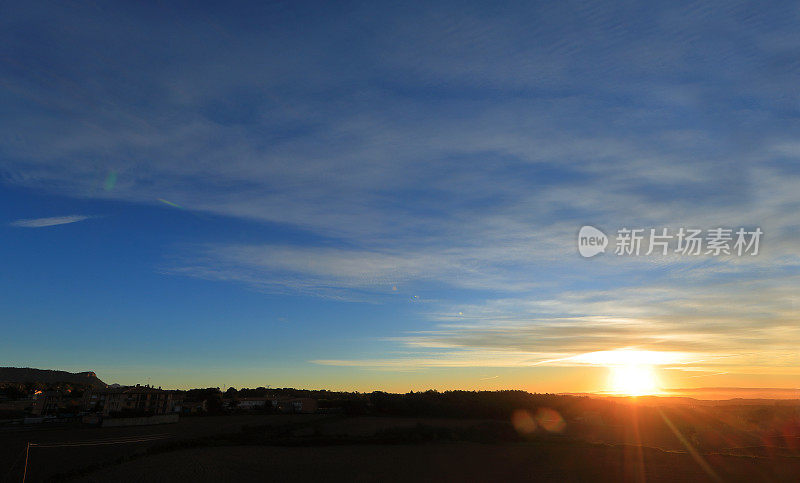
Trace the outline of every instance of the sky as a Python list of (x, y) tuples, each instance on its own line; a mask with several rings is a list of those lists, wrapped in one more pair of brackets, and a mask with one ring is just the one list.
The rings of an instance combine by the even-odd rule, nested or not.
[[(106, 383), (149, 383), (167, 387), (296, 387), (352, 390), (519, 389), (542, 392), (604, 391), (609, 366), (619, 362), (653, 365), (662, 387), (799, 387), (800, 177), (800, 67), (799, 6), (790, 2), (508, 2), (295, 2), (194, 2), (44, 2), (0, 5), (0, 365), (95, 371)], [(675, 231), (682, 227), (763, 230), (758, 255), (615, 255), (614, 236), (622, 227)], [(588, 224), (611, 236), (607, 252), (586, 259), (577, 252), (577, 233)]]

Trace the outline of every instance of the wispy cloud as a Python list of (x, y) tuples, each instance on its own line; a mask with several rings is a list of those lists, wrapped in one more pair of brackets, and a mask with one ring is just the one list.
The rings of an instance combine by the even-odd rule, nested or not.
[[(741, 356), (738, 363), (790, 364), (798, 300), (791, 290), (800, 239), (797, 125), (787, 121), (795, 112), (797, 65), (793, 6), (755, 12), (725, 2), (697, 9), (664, 2), (646, 12), (589, 1), (565, 7), (559, 1), (489, 12), (482, 5), (432, 5), (410, 11), (372, 2), (348, 9), (320, 9), (313, 32), (293, 22), (311, 17), (280, 6), (248, 27), (225, 13), (188, 19), (166, 38), (137, 24), (155, 17), (138, 10), (125, 17), (75, 30), (98, 13), (50, 6), (63, 21), (50, 32), (64, 47), (54, 50), (25, 42), (41, 15), (9, 20), (0, 31), (0, 41), (21, 54), (0, 79), (13, 93), (14, 109), (0, 119), (6, 137), (0, 174), (4, 182), (59, 194), (173, 206), (260, 222), (310, 234), (298, 244), (279, 240), (226, 241), (222, 231), (213, 244), (196, 245), (167, 269), (172, 273), (244, 284), (262, 291), (355, 299), (390, 290), (396, 284), (424, 287), (442, 301), (419, 309), (430, 330), (409, 334), (398, 326), (392, 344), (415, 352), (407, 358), (366, 361), (379, 366), (521, 365), (629, 346)], [(752, 260), (606, 257), (589, 261), (578, 258), (573, 241), (579, 226), (588, 223), (601, 227), (760, 226), (766, 233), (761, 255)], [(44, 226), (81, 221), (86, 216), (16, 221), (15, 226)], [(85, 55), (109, 39), (127, 39), (110, 44), (107, 57)], [(340, 365), (362, 365), (363, 361), (323, 360)], [(755, 344), (761, 355), (743, 355)], [(103, 185), (111, 171), (116, 182)]]
[(763, 275), (755, 280), (743, 281), (728, 272), (721, 276), (733, 281), (720, 283), (716, 272), (696, 274), (684, 283), (661, 282), (607, 290), (587, 290), (557, 293), (551, 297), (514, 298), (486, 300), (480, 303), (440, 306), (441, 312), (428, 314), (437, 324), (430, 329), (392, 338), (392, 342), (407, 351), (401, 355), (387, 355), (386, 359), (323, 360), (313, 361), (322, 364), (376, 368), (443, 367), (570, 366), (596, 363), (598, 355), (617, 354), (619, 348), (637, 348), (629, 353), (641, 363), (647, 362), (646, 354), (657, 354), (666, 368), (694, 371), (776, 374), (800, 374), (800, 359), (795, 348), (800, 332), (795, 323), (797, 298), (792, 289), (798, 281), (791, 268), (788, 274)]
[(16, 227), (37, 228), (61, 225), (74, 223), (90, 219), (95, 217), (91, 215), (69, 215), (67, 216), (52, 217), (29, 219), (22, 219), (11, 222), (10, 225)]

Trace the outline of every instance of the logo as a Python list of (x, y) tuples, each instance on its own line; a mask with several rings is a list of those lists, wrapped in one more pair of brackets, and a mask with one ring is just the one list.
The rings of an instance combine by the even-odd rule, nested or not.
[(605, 250), (608, 244), (608, 237), (600, 230), (592, 226), (587, 225), (580, 228), (578, 235), (578, 250), (581, 256), (585, 258), (589, 258), (606, 251)]
[[(751, 230), (741, 226), (737, 229), (720, 227), (705, 230), (694, 228), (681, 227), (677, 229), (668, 227), (657, 228), (632, 228), (622, 227), (616, 233), (614, 254), (618, 256), (636, 256), (643, 255), (670, 256), (674, 255), (695, 256), (755, 256), (759, 254), (761, 241), (764, 232), (759, 226)], [(604, 252), (610, 240), (602, 230), (589, 225), (581, 227), (578, 234), (578, 251), (583, 258), (590, 258)]]

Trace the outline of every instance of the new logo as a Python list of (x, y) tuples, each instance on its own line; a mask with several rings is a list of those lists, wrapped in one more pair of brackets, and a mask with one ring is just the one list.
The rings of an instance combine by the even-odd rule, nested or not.
[(600, 230), (592, 226), (587, 225), (580, 228), (578, 235), (578, 251), (582, 257), (589, 258), (605, 251), (608, 244), (608, 237)]

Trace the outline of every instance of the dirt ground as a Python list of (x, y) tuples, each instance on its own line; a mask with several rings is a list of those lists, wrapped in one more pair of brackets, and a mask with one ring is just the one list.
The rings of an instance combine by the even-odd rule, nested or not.
[[(200, 448), (153, 456), (98, 471), (75, 481), (90, 482), (189, 481), (193, 482), (246, 481), (344, 481), (361, 482), (414, 481), (461, 481), (512, 482), (531, 481), (558, 482), (571, 481), (594, 482), (646, 481), (654, 482), (697, 481), (719, 481), (705, 472), (689, 455), (672, 453), (646, 448), (639, 454), (638, 449), (606, 446), (572, 446), (566, 445), (453, 443), (449, 444), (341, 446), (329, 447), (232, 447)], [(721, 481), (796, 481), (800, 475), (800, 461), (788, 458), (763, 460), (746, 457), (719, 456), (707, 458), (710, 468)], [(645, 464), (636, 464), (637, 459)]]
[[(415, 427), (461, 428), (484, 424), (479, 420), (308, 415), (229, 415), (217, 417), (186, 418), (175, 424), (133, 427), (103, 428), (81, 426), (9, 428), (0, 429), (0, 481), (21, 481), (25, 447), (28, 442), (43, 444), (62, 444), (159, 437), (153, 440), (134, 443), (85, 446), (33, 447), (30, 454), (28, 481), (46, 481), (51, 478), (72, 475), (72, 481), (100, 482), (173, 481), (417, 481), (656, 481), (745, 481), (751, 482), (800, 481), (800, 451), (747, 451), (747, 455), (717, 454), (692, 455), (686, 452), (622, 444), (597, 444), (565, 439), (537, 439), (524, 442), (504, 442), (482, 443), (458, 441), (398, 442), (377, 444), (365, 437), (391, 428), (404, 428), (413, 432)], [(287, 427), (299, 429), (285, 444), (269, 444), (188, 447), (184, 444), (211, 435), (241, 433), (243, 427)], [(181, 448), (145, 453), (166, 443), (180, 443)], [(331, 435), (345, 435), (332, 443), (318, 443)]]
[(0, 482), (11, 481), (16, 482), (21, 481), (25, 450), (28, 441), (45, 445), (106, 440), (112, 441), (140, 437), (164, 436), (164, 438), (147, 442), (81, 447), (31, 448), (28, 481), (40, 481), (56, 474), (78, 469), (94, 464), (140, 453), (149, 447), (160, 442), (186, 440), (219, 433), (238, 432), (245, 425), (285, 424), (289, 422), (309, 421), (321, 417), (317, 415), (228, 415), (216, 417), (196, 417), (182, 418), (178, 423), (148, 426), (102, 428), (77, 424), (53, 427), (46, 424), (0, 428)]

